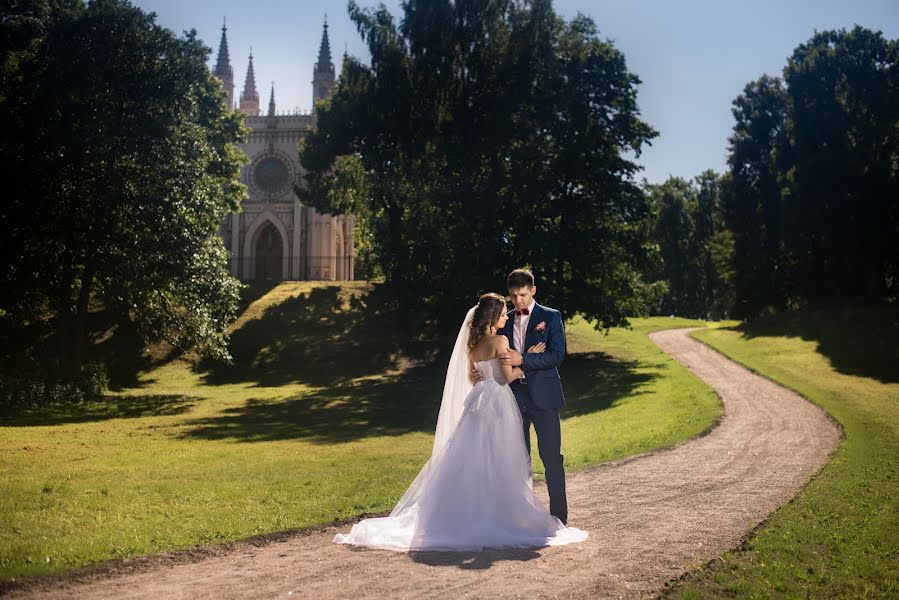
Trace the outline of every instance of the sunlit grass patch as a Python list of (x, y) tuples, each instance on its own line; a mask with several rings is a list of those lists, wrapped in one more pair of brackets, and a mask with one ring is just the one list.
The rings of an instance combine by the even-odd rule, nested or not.
[[(404, 360), (397, 352), (396, 335), (370, 284), (284, 283), (250, 299), (231, 336), (236, 365), (225, 367), (176, 360), (143, 373), (134, 387), (112, 394), (101, 402), (20, 416), (0, 427), (0, 579), (68, 570), (102, 560), (240, 539), (256, 535), (313, 526), (391, 509), (429, 456), (446, 365), (428, 364), (423, 352)], [(707, 428), (720, 413), (716, 396), (653, 345), (645, 333), (655, 328), (698, 324), (688, 320), (636, 319), (633, 330), (616, 329), (604, 337), (578, 318), (568, 323), (569, 356), (561, 370), (569, 405), (563, 412), (563, 445), (570, 470), (678, 442)], [(535, 451), (536, 471), (543, 472)]]

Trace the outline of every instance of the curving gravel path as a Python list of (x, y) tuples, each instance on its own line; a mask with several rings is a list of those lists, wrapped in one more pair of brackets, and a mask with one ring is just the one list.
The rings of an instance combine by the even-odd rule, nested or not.
[(665, 450), (584, 470), (568, 477), (571, 524), (591, 532), (589, 541), (562, 547), (473, 553), (432, 552), (405, 554), (349, 548), (331, 543), (334, 533), (350, 529), (347, 524), (200, 551), (173, 553), (117, 562), (60, 579), (37, 579), (7, 591), (9, 598), (219, 598), (456, 598), (549, 598), (652, 597), (662, 590), (665, 583), (739, 545), (747, 533), (794, 496), (825, 463), (842, 436), (840, 430), (824, 412), (795, 393), (753, 373), (687, 335), (693, 328), (660, 331), (650, 335), (658, 346), (718, 392), (724, 404), (724, 418), (710, 433)]

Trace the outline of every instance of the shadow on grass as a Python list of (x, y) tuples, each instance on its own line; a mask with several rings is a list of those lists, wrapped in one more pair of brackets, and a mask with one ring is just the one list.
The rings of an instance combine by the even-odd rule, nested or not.
[(33, 426), (56, 425), (75, 423), (93, 422), (119, 418), (133, 418), (151, 416), (160, 416), (181, 414), (190, 409), (199, 398), (182, 395), (147, 394), (130, 396), (106, 396), (98, 399), (70, 405), (50, 406), (26, 410), (13, 415), (3, 416), (0, 420), (0, 426)]
[(399, 375), (337, 383), (309, 393), (305, 393), (278, 400), (263, 400), (252, 398), (241, 406), (229, 408), (214, 416), (185, 421), (187, 428), (180, 437), (208, 440), (229, 439), (244, 442), (302, 439), (323, 444), (346, 442), (370, 436), (399, 435), (415, 431), (432, 431), (436, 421), (443, 381), (437, 379), (438, 371), (433, 368), (423, 367), (409, 370)]
[(570, 417), (593, 413), (611, 407), (618, 400), (640, 394), (636, 390), (656, 379), (658, 375), (637, 372), (641, 365), (636, 361), (618, 359), (602, 352), (586, 352), (569, 355), (562, 369), (563, 389), (566, 399), (566, 406), (562, 410), (562, 417)]
[[(181, 435), (185, 438), (216, 439), (232, 439), (244, 442), (302, 439), (323, 444), (345, 442), (372, 436), (401, 435), (412, 432), (432, 433), (435, 428), (445, 374), (445, 365), (410, 368), (396, 375), (338, 383), (313, 392), (275, 401), (252, 399), (242, 406), (230, 408), (214, 416), (185, 422), (187, 428)], [(572, 355), (563, 368), (565, 389), (569, 405), (562, 411), (565, 417), (591, 413), (606, 409), (623, 397), (633, 394), (635, 389), (654, 377), (636, 372), (637, 363), (615, 360), (602, 352)]]
[(827, 357), (835, 369), (843, 374), (872, 378), (884, 383), (899, 383), (899, 307), (887, 305), (874, 306), (834, 306), (777, 314), (731, 328), (737, 331), (746, 339), (761, 337), (798, 337), (804, 340), (818, 342), (817, 351)]
[(209, 362), (201, 363), (197, 368), (207, 383), (215, 384), (251, 382), (261, 386), (274, 386), (290, 383), (302, 383), (315, 386), (340, 385), (361, 377), (381, 374), (397, 366), (400, 355), (419, 357), (426, 362), (435, 358), (438, 348), (435, 339), (428, 339), (426, 325), (416, 326), (414, 316), (403, 317), (384, 288), (376, 286), (367, 294), (348, 294), (338, 285), (317, 288), (269, 307), (261, 317), (247, 322), (230, 335), (230, 348), (234, 361), (232, 365)]

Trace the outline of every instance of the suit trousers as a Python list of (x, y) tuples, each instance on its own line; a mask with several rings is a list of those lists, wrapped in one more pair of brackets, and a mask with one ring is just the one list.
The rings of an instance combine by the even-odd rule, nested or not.
[(544, 465), (547, 488), (550, 500), (550, 513), (559, 518), (563, 523), (567, 523), (568, 511), (565, 485), (564, 458), (561, 452), (561, 434), (559, 410), (555, 408), (551, 409), (541, 409), (534, 404), (527, 384), (513, 381), (512, 386), (522, 417), (525, 443), (530, 457), (530, 428), (532, 423), (536, 432), (539, 456)]

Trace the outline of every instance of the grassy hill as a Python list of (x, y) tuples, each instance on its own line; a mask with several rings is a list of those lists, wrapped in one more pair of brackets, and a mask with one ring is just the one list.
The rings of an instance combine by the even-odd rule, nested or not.
[[(390, 308), (377, 286), (359, 282), (339, 284), (301, 282), (251, 290), (230, 337), (235, 364), (227, 366), (176, 360), (142, 372), (134, 386), (93, 402), (21, 415), (0, 425), (0, 580), (65, 571), (100, 561), (308, 527), (391, 509), (429, 456), (445, 368), (423, 326), (402, 321)], [(574, 469), (676, 443), (708, 428), (720, 414), (718, 397), (648, 340), (649, 330), (703, 323), (679, 319), (634, 319), (632, 330), (616, 329), (604, 337), (579, 318), (567, 323), (569, 356), (561, 370), (569, 405), (563, 413), (563, 441), (567, 468)], [(543, 473), (536, 452), (535, 473)]]

